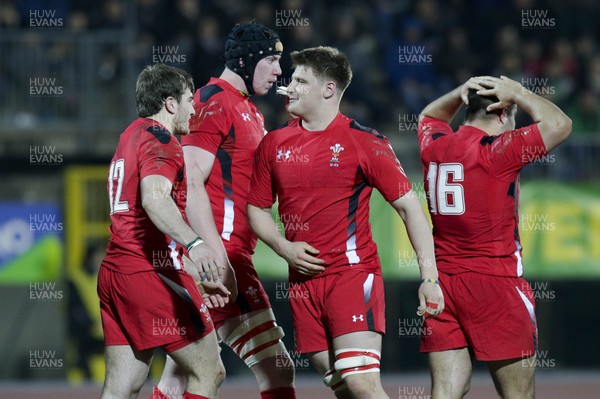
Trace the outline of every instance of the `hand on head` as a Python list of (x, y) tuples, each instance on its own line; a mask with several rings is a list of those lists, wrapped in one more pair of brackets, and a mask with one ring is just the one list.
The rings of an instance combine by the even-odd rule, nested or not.
[(521, 84), (505, 76), (498, 78), (489, 76), (471, 78), (465, 85), (474, 80), (473, 83), (482, 88), (470, 87), (476, 89), (479, 96), (489, 96), (498, 98), (499, 101), (492, 104), (487, 107), (488, 112), (505, 108), (515, 103), (515, 98), (520, 95), (528, 92)]

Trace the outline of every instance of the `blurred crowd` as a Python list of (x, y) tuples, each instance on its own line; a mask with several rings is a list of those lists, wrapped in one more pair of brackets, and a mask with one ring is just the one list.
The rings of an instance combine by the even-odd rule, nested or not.
[[(163, 60), (188, 70), (199, 86), (221, 71), (224, 40), (234, 23), (254, 19), (275, 29), (280, 33), (286, 52), (317, 45), (337, 46), (349, 56), (354, 72), (354, 79), (346, 94), (343, 110), (363, 124), (372, 126), (391, 136), (402, 131), (402, 122), (414, 122), (415, 115), (430, 101), (474, 75), (480, 74), (507, 75), (540, 94), (545, 95), (565, 110), (574, 122), (574, 134), (595, 139), (600, 131), (600, 24), (595, 23), (600, 7), (596, 0), (548, 1), (520, 0), (375, 0), (370, 2), (355, 0), (345, 2), (296, 0), (100, 0), (1, 0), (0, 5), (0, 45), (8, 46), (1, 40), (3, 31), (26, 30), (28, 34), (20, 45), (21, 57), (0, 57), (0, 90), (8, 89), (23, 77), (24, 64), (46, 69), (48, 74), (61, 72), (66, 82), (78, 76), (75, 70), (82, 63), (74, 46), (64, 40), (42, 47), (44, 29), (32, 29), (32, 19), (41, 15), (31, 10), (54, 10), (53, 19), (62, 18), (61, 31), (79, 35), (113, 29), (120, 31), (128, 46), (107, 45), (99, 50), (97, 58), (92, 65), (103, 89), (108, 90), (103, 101), (110, 101), (111, 90), (119, 84), (124, 62), (134, 60), (136, 72), (145, 64)], [(281, 100), (273, 95), (259, 101), (271, 103), (272, 107), (263, 107), (270, 128), (284, 118)], [(285, 85), (291, 73), (288, 56), (284, 54), (281, 84)], [(5, 99), (5, 103), (18, 104), (29, 99)], [(78, 98), (66, 98), (76, 107)], [(41, 112), (52, 112), (45, 107)]]

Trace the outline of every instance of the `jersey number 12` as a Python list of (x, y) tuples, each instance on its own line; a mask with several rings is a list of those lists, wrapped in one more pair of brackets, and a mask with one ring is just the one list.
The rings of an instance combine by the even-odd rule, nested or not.
[[(128, 201), (121, 201), (120, 198), (122, 191), (124, 175), (125, 174), (124, 167), (125, 169), (124, 159), (121, 159), (111, 162), (108, 177), (109, 190), (110, 213), (112, 214), (118, 212), (125, 212), (129, 210)], [(116, 194), (114, 191), (114, 182), (116, 179)]]
[[(465, 211), (464, 187), (459, 182), (464, 181), (464, 168), (462, 164), (458, 163), (440, 163), (430, 162), (427, 175), (428, 187), (428, 196), (431, 214), (450, 215), (462, 215)], [(448, 182), (451, 174), (453, 182)]]

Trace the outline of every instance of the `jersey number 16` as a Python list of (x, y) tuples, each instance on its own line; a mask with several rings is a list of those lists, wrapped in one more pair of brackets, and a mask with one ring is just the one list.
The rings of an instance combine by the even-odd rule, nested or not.
[[(458, 163), (440, 163), (430, 162), (427, 175), (428, 188), (427, 193), (431, 214), (450, 215), (462, 215), (465, 211), (464, 187), (459, 182), (464, 181), (464, 168), (462, 164)], [(452, 177), (451, 182), (449, 182), (451, 175)]]

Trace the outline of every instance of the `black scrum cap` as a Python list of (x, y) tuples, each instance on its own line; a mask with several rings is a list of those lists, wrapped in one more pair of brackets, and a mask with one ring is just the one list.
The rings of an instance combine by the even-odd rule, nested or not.
[(236, 24), (229, 34), (225, 46), (225, 66), (240, 76), (244, 80), (249, 94), (254, 94), (253, 85), (254, 70), (259, 61), (264, 58), (271, 55), (281, 55), (283, 50), (283, 46), (276, 32), (259, 23), (251, 22), (252, 23)]

